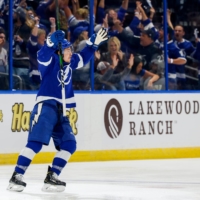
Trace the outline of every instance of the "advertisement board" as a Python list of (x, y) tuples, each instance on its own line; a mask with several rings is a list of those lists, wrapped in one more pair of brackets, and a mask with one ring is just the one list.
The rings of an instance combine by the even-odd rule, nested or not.
[[(77, 151), (72, 157), (72, 161), (126, 159), (160, 158), (173, 157), (196, 157), (200, 156), (200, 125), (199, 121), (200, 117), (200, 94), (195, 94), (191, 93), (185, 94), (158, 94), (154, 93), (150, 94), (93, 94), (75, 94), (77, 107), (69, 110), (66, 113), (68, 117), (77, 141)], [(15, 158), (20, 151), (26, 144), (31, 112), (35, 103), (35, 94), (5, 94), (0, 96), (0, 165), (5, 157), (9, 163), (9, 158)], [(49, 153), (50, 157), (56, 152), (52, 140), (49, 146), (44, 146), (41, 151), (43, 158), (38, 158), (38, 162), (43, 159), (44, 162), (45, 153)]]

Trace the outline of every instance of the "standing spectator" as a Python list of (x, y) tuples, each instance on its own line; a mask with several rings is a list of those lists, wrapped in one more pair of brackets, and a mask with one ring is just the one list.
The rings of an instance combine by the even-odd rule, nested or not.
[[(51, 23), (49, 22), (49, 18), (52, 17), (52, 18), (56, 18), (56, 5), (55, 0), (48, 0), (50, 1), (45, 1), (40, 4), (36, 10), (37, 15), (40, 19), (41, 24), (45, 25), (45, 27), (47, 27), (49, 33), (51, 29)], [(67, 20), (66, 16), (64, 12), (64, 7), (68, 5), (67, 4), (68, 0), (58, 0), (59, 13), (60, 28), (65, 32), (66, 36), (67, 34), (68, 27)]]
[(143, 56), (145, 60), (145, 64), (143, 67), (144, 69), (149, 70), (149, 65), (152, 59), (152, 58), (155, 54), (162, 55), (162, 50), (161, 50), (156, 46), (154, 41), (155, 35), (154, 31), (150, 29), (146, 30), (143, 30), (140, 37), (135, 37), (135, 36), (130, 34), (126, 31), (124, 29), (120, 24), (119, 20), (115, 21), (115, 28), (118, 32), (118, 36), (135, 54), (139, 54)]
[[(158, 38), (155, 42), (158, 47), (162, 49), (164, 49), (164, 32), (163, 21), (162, 24), (159, 28), (159, 31)], [(167, 19), (168, 29), (168, 33), (170, 32), (171, 35), (171, 30), (174, 30), (173, 23), (172, 25), (171, 18), (171, 10), (167, 9)], [(174, 38), (174, 35), (173, 36)]]
[[(30, 61), (30, 67), (29, 72), (30, 84), (32, 89), (38, 89), (40, 85), (41, 79), (41, 75), (39, 69), (38, 71), (37, 53), (41, 48), (44, 44), (46, 37), (46, 33), (44, 29), (40, 29), (39, 26), (39, 18), (37, 17), (34, 18), (35, 24), (35, 25), (33, 29), (32, 30), (31, 35), (28, 42), (28, 49)], [(51, 28), (52, 26), (51, 31), (52, 33), (55, 32), (55, 18), (50, 18)]]
[[(77, 9), (78, 7), (74, 4), (79, 4), (79, 0), (74, 0), (72, 1), (73, 7), (73, 13), (71, 10), (69, 7), (70, 6), (65, 6), (64, 11), (68, 21), (69, 28), (70, 34), (68, 38), (72, 44), (73, 43), (75, 42), (74, 34), (74, 30), (78, 27), (80, 26), (89, 28), (89, 12), (87, 8), (81, 8)], [(94, 0), (94, 4), (93, 11), (94, 9), (93, 21), (95, 22), (96, 9), (97, 1), (98, 0)]]
[[(35, 24), (36, 24), (35, 17), (37, 16), (33, 8), (31, 7), (27, 7), (26, 10), (27, 11), (26, 14), (27, 14), (26, 19), (26, 23), (32, 30)], [(49, 33), (49, 31), (46, 26), (40, 23), (37, 25), (40, 29), (44, 29), (46, 32), (47, 35)]]
[[(192, 56), (194, 54), (195, 50), (195, 48), (191, 42), (185, 39), (184, 38), (185, 32), (183, 26), (177, 25), (174, 30), (175, 34), (175, 43), (178, 47), (183, 53), (185, 57), (188, 56)], [(185, 69), (185, 65), (181, 65), (183, 66), (178, 66), (176, 70), (177, 72), (177, 79), (178, 89), (182, 90), (186, 89), (186, 78)]]
[(177, 72), (177, 70), (180, 71), (182, 71), (183, 66), (185, 65), (187, 60), (186, 60), (185, 56), (182, 51), (176, 45), (173, 40), (174, 33), (172, 29), (168, 28), (168, 32), (167, 37), (168, 41), (167, 45), (168, 53), (168, 71), (169, 89), (171, 90), (180, 89), (180, 87), (177, 87), (180, 76)]

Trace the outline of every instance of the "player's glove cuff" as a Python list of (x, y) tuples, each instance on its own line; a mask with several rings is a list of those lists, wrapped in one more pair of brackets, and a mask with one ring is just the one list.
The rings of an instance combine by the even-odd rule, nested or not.
[(51, 37), (50, 33), (47, 37), (46, 43), (48, 47), (53, 47), (55, 44), (51, 41)]
[(93, 34), (86, 42), (86, 44), (96, 50), (98, 49), (98, 45), (95, 45), (94, 43), (96, 36), (96, 34)]

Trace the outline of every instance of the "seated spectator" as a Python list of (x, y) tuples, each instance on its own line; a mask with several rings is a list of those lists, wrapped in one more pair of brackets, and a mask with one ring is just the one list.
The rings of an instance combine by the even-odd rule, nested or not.
[[(161, 89), (165, 89), (162, 81), (162, 84), (158, 81), (160, 77), (158, 75), (151, 72), (143, 69), (143, 67), (145, 64), (145, 62), (143, 58), (142, 60), (142, 56), (137, 56), (135, 57), (134, 58), (133, 65), (131, 69), (130, 73), (125, 80), (126, 91), (127, 90), (144, 90), (142, 89), (149, 90), (157, 90), (158, 88)], [(162, 85), (161, 87), (159, 86)]]
[(117, 58), (119, 61), (116, 67), (114, 72), (115, 74), (123, 71), (127, 63), (127, 59), (125, 53), (124, 53), (120, 50), (121, 48), (121, 44), (120, 40), (116, 37), (111, 37), (108, 41), (107, 48), (108, 50), (109, 51), (100, 53), (99, 51), (95, 52), (96, 56), (96, 63), (97, 63), (101, 61), (105, 61), (111, 64), (112, 66), (113, 59)]
[(6, 40), (5, 31), (1, 30), (0, 31), (0, 72), (8, 73), (8, 57), (6, 49), (4, 47)]
[(121, 83), (119, 87), (119, 83), (125, 82), (124, 81), (124, 80), (130, 72), (131, 68), (133, 65), (133, 60), (134, 58), (132, 54), (131, 54), (126, 67), (125, 68), (122, 72), (115, 74), (114, 75), (114, 71), (117, 65), (118, 65), (119, 59), (118, 60), (116, 56), (113, 60), (111, 65), (110, 63), (103, 61), (99, 62), (97, 66), (97, 70), (94, 75), (95, 87), (96, 90), (125, 90), (125, 88), (121, 88)]
[[(127, 64), (127, 59), (125, 53), (124, 53), (120, 50), (121, 46), (121, 44), (117, 37), (111, 37), (108, 41), (108, 51), (106, 52), (100, 53), (99, 51), (95, 52), (95, 56), (96, 60), (95, 59), (96, 66), (98, 62), (103, 61), (110, 63), (112, 65), (114, 60), (117, 59), (118, 59), (118, 61), (117, 65), (114, 69), (114, 74), (117, 74), (123, 71), (124, 71), (125, 68)], [(116, 86), (118, 90), (125, 90), (124, 82), (123, 81), (119, 83)]]

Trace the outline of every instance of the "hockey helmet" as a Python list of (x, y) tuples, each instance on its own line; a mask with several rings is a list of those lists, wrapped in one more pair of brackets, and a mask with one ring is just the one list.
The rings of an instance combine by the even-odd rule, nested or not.
[(66, 48), (70, 48), (73, 54), (73, 47), (71, 43), (66, 39), (65, 38), (62, 42), (62, 46), (61, 44), (62, 48), (62, 54)]

